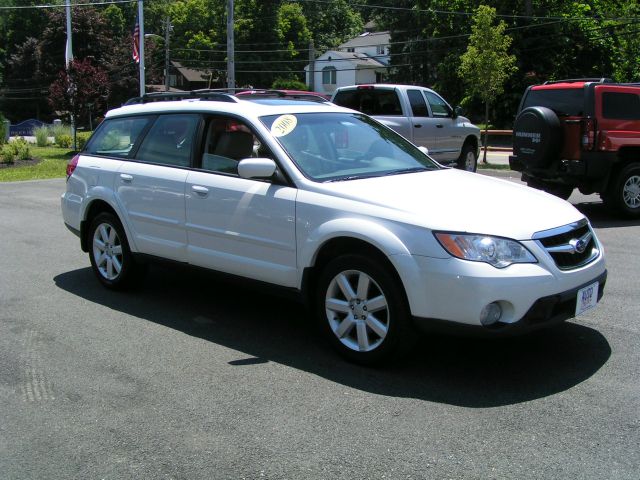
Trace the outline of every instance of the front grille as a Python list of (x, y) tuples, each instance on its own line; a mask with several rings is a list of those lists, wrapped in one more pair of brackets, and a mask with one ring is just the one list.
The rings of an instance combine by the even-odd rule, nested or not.
[(554, 261), (557, 267), (562, 270), (568, 270), (578, 268), (587, 264), (596, 259), (599, 254), (599, 248), (594, 234), (586, 219), (579, 222), (547, 231), (537, 233), (534, 238), (546, 251)]

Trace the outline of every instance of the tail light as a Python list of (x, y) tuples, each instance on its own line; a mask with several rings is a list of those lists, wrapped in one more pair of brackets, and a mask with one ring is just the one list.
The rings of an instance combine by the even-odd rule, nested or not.
[(595, 144), (596, 128), (596, 123), (595, 119), (591, 118), (585, 118), (582, 123), (582, 132), (581, 141), (583, 150), (593, 150)]
[(77, 166), (80, 155), (76, 154), (73, 158), (70, 159), (67, 165), (66, 170), (67, 179), (72, 175)]

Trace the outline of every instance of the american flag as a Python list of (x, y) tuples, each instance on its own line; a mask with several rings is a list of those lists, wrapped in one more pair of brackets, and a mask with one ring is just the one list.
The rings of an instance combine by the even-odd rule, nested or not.
[(133, 47), (133, 51), (132, 56), (136, 63), (140, 63), (139, 47), (140, 37), (139, 20), (136, 16), (136, 21), (132, 39)]

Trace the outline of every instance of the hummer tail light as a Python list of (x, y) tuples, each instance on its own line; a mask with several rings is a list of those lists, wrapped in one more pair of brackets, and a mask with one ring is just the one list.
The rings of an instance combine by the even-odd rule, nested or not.
[(583, 150), (593, 150), (595, 144), (596, 128), (596, 124), (595, 119), (591, 118), (585, 118), (582, 123), (582, 139), (581, 141)]

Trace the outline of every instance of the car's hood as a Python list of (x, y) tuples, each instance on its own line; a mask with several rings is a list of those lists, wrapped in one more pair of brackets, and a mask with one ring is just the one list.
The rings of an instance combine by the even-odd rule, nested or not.
[(571, 223), (583, 218), (582, 214), (567, 202), (546, 193), (511, 182), (474, 173), (451, 169), (327, 183), (322, 185), (322, 189), (333, 195), (402, 212), (414, 223), (431, 229), (489, 234), (523, 240), (530, 239), (533, 233)]

